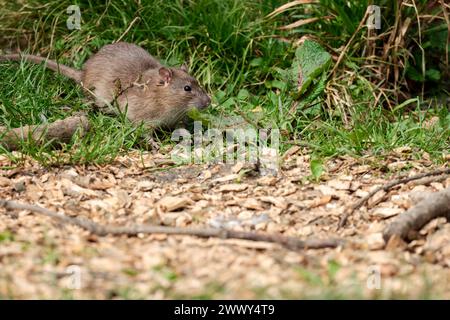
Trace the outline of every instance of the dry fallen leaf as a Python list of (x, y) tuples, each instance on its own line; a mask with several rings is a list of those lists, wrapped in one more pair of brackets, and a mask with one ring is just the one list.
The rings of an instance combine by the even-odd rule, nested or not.
[(157, 205), (164, 211), (173, 211), (184, 208), (189, 205), (191, 204), (191, 200), (189, 198), (185, 197), (179, 197), (167, 196), (158, 201)]
[(351, 185), (351, 181), (337, 180), (331, 180), (327, 182), (327, 185), (337, 190), (350, 190)]
[(246, 164), (243, 162), (237, 162), (232, 168), (232, 172), (235, 174), (239, 173), (244, 166)]
[(286, 209), (288, 205), (287, 201), (282, 197), (264, 196), (259, 198), (261, 199), (260, 200), (264, 202), (270, 203), (281, 209)]
[(317, 198), (316, 198), (306, 203), (309, 208), (313, 208), (321, 206), (326, 204), (330, 202), (332, 198), (332, 196), (328, 195), (324, 196), (321, 197)]
[(215, 183), (226, 182), (233, 180), (235, 180), (239, 178), (239, 175), (237, 174), (231, 174), (226, 176), (214, 179), (211, 182)]
[(248, 187), (248, 185), (246, 184), (227, 184), (219, 187), (218, 190), (220, 192), (238, 192), (246, 190)]
[(9, 179), (5, 177), (0, 176), (0, 187), (7, 187), (11, 185), (11, 183), (10, 179)]
[(60, 182), (61, 188), (64, 194), (67, 194), (68, 196), (75, 197), (83, 196), (92, 197), (96, 197), (99, 195), (98, 192), (85, 188), (81, 187), (74, 183), (70, 180), (66, 179), (61, 179)]
[(382, 190), (380, 190), (370, 198), (367, 202), (367, 207), (370, 208), (374, 207), (375, 206), (381, 202), (384, 198), (386, 194), (386, 192)]
[(259, 201), (253, 198), (248, 198), (244, 200), (246, 201), (241, 202), (241, 206), (248, 209), (257, 210), (262, 210), (264, 209)]
[(379, 250), (383, 248), (385, 244), (383, 237), (383, 235), (380, 231), (379, 233), (373, 233), (368, 235), (366, 240), (369, 248), (371, 250)]
[(380, 207), (375, 209), (371, 212), (371, 214), (372, 216), (385, 219), (388, 218), (395, 216), (403, 212), (405, 210), (398, 208), (384, 207)]

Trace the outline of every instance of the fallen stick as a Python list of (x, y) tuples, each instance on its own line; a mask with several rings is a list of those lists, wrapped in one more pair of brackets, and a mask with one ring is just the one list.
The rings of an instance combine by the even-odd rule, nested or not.
[(61, 222), (74, 225), (84, 229), (97, 236), (116, 235), (122, 235), (135, 236), (139, 234), (160, 234), (189, 235), (201, 237), (205, 238), (212, 237), (224, 239), (241, 239), (255, 241), (261, 241), (279, 244), (291, 250), (308, 249), (334, 248), (343, 244), (343, 240), (339, 239), (313, 239), (301, 240), (293, 237), (289, 237), (276, 234), (268, 234), (252, 232), (238, 231), (210, 228), (201, 229), (146, 225), (120, 226), (102, 225), (87, 219), (67, 216), (36, 205), (23, 204), (7, 200), (0, 200), (0, 207), (12, 210), (28, 210), (61, 221)]
[(409, 240), (408, 234), (409, 235), (411, 231), (418, 231), (430, 221), (439, 217), (444, 217), (450, 222), (450, 187), (447, 188), (438, 192), (432, 194), (428, 197), (420, 202), (415, 206), (409, 209), (405, 212), (395, 218), (393, 222), (387, 226), (383, 233), (383, 237), (386, 242), (393, 236), (397, 236), (405, 240)]
[(395, 186), (402, 184), (407, 183), (411, 181), (420, 179), (431, 176), (447, 174), (450, 174), (450, 167), (445, 169), (441, 169), (429, 172), (418, 174), (410, 177), (406, 177), (394, 180), (381, 186), (377, 188), (372, 191), (367, 195), (356, 202), (346, 210), (346, 212), (341, 219), (339, 223), (338, 229), (344, 226), (347, 222), (348, 218), (355, 210), (359, 208), (363, 205), (373, 196), (377, 193), (382, 190), (386, 192)]
[(34, 125), (30, 125), (12, 129), (9, 130), (3, 127), (0, 127), (0, 145), (11, 151), (19, 149), (21, 144), (25, 141), (30, 139), (36, 143), (41, 144), (46, 142), (61, 143), (69, 143), (72, 137), (78, 129), (81, 129), (82, 134), (90, 129), (90, 125), (86, 115), (75, 115), (48, 124)]

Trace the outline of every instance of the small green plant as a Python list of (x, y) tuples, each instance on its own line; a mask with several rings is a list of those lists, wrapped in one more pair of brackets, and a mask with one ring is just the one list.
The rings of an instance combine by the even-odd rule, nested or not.
[(319, 180), (324, 170), (323, 166), (323, 162), (319, 159), (313, 159), (310, 161), (310, 165), (312, 176), (317, 182)]
[(9, 242), (14, 241), (14, 236), (11, 231), (7, 230), (0, 232), (0, 243), (5, 242)]

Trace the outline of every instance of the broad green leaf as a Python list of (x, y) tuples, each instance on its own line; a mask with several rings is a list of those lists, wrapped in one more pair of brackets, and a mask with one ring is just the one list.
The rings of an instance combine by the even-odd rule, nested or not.
[(297, 48), (292, 66), (290, 72), (290, 79), (297, 89), (297, 95), (300, 96), (307, 90), (313, 81), (318, 78), (321, 74), (327, 70), (331, 62), (331, 55), (323, 49), (318, 43), (310, 40), (306, 40)]

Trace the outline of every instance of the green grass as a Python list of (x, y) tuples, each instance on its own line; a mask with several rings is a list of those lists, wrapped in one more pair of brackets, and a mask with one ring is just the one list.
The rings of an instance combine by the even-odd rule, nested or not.
[[(355, 31), (359, 20), (352, 17), (364, 15), (364, 4), (349, 6), (338, 1), (325, 1), (311, 12), (332, 14), (338, 18), (308, 25), (286, 32), (276, 28), (311, 14), (295, 10), (268, 20), (267, 14), (286, 2), (281, 0), (257, 0), (137, 1), (108, 1), (104, 4), (94, 1), (58, 1), (28, 0), (26, 8), (15, 2), (5, 2), (0, 10), (0, 48), (16, 47), (19, 42), (22, 51), (47, 55), (71, 66), (80, 68), (86, 59), (104, 45), (120, 38), (140, 45), (169, 65), (179, 65), (186, 61), (191, 71), (213, 96), (213, 103), (208, 113), (218, 116), (245, 114), (250, 120), (258, 109), (262, 114), (257, 122), (263, 127), (279, 127), (283, 134), (283, 151), (290, 146), (289, 141), (298, 140), (308, 143), (315, 158), (330, 157), (345, 154), (355, 155), (372, 154), (382, 156), (398, 146), (410, 146), (420, 152), (427, 152), (438, 162), (449, 149), (450, 115), (447, 102), (432, 103), (430, 107), (423, 108), (423, 99), (398, 110), (386, 108), (382, 103), (374, 104), (373, 86), (364, 76), (365, 72), (358, 63), (362, 40), (352, 47), (340, 70), (348, 70), (331, 79), (330, 86), (351, 103), (344, 106), (329, 104), (330, 88), (310, 106), (293, 114), (289, 112), (294, 102), (278, 70), (290, 68), (296, 47), (274, 36), (284, 36), (294, 40), (304, 34), (310, 34), (325, 43), (330, 53), (336, 53), (348, 40)], [(19, 154), (0, 149), (0, 153), (4, 153), (20, 165), (25, 155), (33, 157), (45, 165), (56, 165), (80, 163), (106, 163), (127, 150), (146, 148), (146, 132), (141, 128), (133, 128), (123, 117), (113, 118), (94, 111), (83, 96), (81, 89), (69, 80), (37, 65), (13, 62), (0, 62), (0, 125), (10, 128), (60, 119), (81, 110), (88, 110), (92, 129), (85, 137), (75, 136), (71, 143), (56, 150), (48, 145), (38, 146), (31, 143), (23, 143)], [(78, 3), (82, 14), (81, 30), (68, 30), (66, 26), (66, 7)], [(430, 129), (422, 127), (423, 121), (433, 116), (439, 117), (438, 123)], [(163, 145), (170, 144), (170, 132), (160, 132), (156, 137)], [(135, 18), (133, 26), (125, 32)]]

